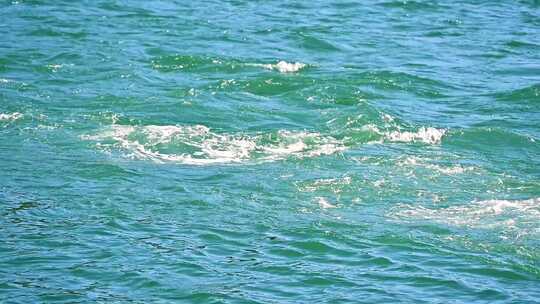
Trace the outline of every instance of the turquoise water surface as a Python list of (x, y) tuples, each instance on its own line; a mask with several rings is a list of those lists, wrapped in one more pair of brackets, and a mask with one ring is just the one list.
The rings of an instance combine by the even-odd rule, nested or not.
[(0, 303), (540, 303), (540, 2), (531, 0), (473, 1), (318, 1), (216, 1), (69, 1), (23, 0), (0, 2)]

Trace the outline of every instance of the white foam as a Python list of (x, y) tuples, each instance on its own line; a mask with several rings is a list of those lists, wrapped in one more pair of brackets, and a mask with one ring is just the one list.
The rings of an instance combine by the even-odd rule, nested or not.
[[(521, 235), (533, 233), (535, 231), (540, 232), (540, 198), (533, 198), (525, 200), (497, 200), (497, 199), (473, 202), (466, 205), (453, 206), (445, 208), (428, 208), (406, 204), (401, 204), (397, 206), (391, 214), (394, 217), (404, 219), (419, 220), (429, 220), (454, 226), (473, 228), (494, 229), (498, 229), (507, 232), (517, 231)], [(531, 229), (530, 224), (536, 225), (536, 228)]]
[(443, 166), (435, 164), (429, 163), (418, 157), (410, 156), (399, 160), (395, 163), (399, 166), (407, 166), (422, 167), (444, 174), (449, 175), (462, 174), (468, 171), (473, 171), (475, 167), (466, 167), (458, 164), (451, 166)]
[[(283, 159), (292, 156), (300, 158), (332, 154), (346, 149), (342, 143), (330, 137), (325, 137), (315, 132), (301, 132), (279, 131), (273, 140), (269, 141), (268, 134), (257, 134), (253, 135), (239, 134), (221, 134), (213, 132), (207, 127), (202, 125), (184, 126), (131, 126), (113, 125), (97, 134), (81, 136), (84, 140), (97, 141), (100, 148), (110, 149), (115, 147), (125, 151), (132, 158), (149, 159), (159, 162), (176, 162), (195, 165), (244, 162), (249, 160), (272, 161)], [(164, 148), (170, 150), (189, 150), (182, 153), (167, 153), (161, 152)]]
[(314, 180), (315, 181), (304, 184), (297, 185), (297, 189), (301, 192), (315, 192), (321, 190), (329, 190), (337, 194), (341, 192), (343, 188), (351, 184), (352, 180), (350, 176), (344, 176), (344, 177), (321, 179)]
[(280, 61), (276, 64), (266, 64), (260, 65), (263, 67), (267, 69), (274, 70), (276, 70), (282, 73), (286, 73), (297, 72), (303, 68), (307, 65), (299, 62), (291, 63), (289, 63), (285, 61)]
[(385, 135), (386, 139), (393, 142), (422, 142), (428, 144), (439, 144), (442, 138), (445, 134), (446, 130), (442, 129), (438, 129), (431, 127), (426, 128), (422, 127), (416, 132), (410, 132), (406, 131), (402, 132), (398, 131), (387, 132)]
[(317, 202), (321, 208), (325, 209), (332, 208), (336, 208), (336, 206), (327, 201), (324, 197), (316, 197)]
[(0, 113), (0, 121), (14, 121), (19, 119), (23, 117), (23, 114), (18, 112), (15, 112), (10, 114), (4, 113)]
[(315, 157), (325, 155), (329, 155), (346, 150), (346, 147), (339, 141), (331, 137), (326, 137), (317, 132), (295, 132), (280, 130), (278, 134), (280, 141), (277, 145), (264, 145), (259, 148), (271, 154), (263, 159), (272, 160), (282, 158), (285, 156), (292, 155), (300, 158), (305, 157)]
[(433, 164), (426, 164), (425, 167), (441, 173), (444, 174), (450, 175), (461, 174), (465, 173), (465, 172), (474, 170), (474, 168), (472, 167), (466, 167), (459, 165), (452, 166), (448, 167), (445, 167)]
[[(392, 142), (422, 142), (428, 144), (439, 144), (441, 141), (443, 136), (446, 134), (447, 130), (443, 129), (439, 129), (431, 127), (421, 127), (415, 132), (394, 130), (396, 131), (381, 131), (377, 125), (371, 124), (366, 124), (359, 129), (362, 131), (375, 133), (383, 137), (384, 140)], [(387, 114), (383, 114), (383, 119), (386, 121), (393, 121), (393, 118)], [(347, 125), (351, 124), (355, 121), (349, 121)], [(380, 143), (380, 141), (376, 141), (374, 142)]]

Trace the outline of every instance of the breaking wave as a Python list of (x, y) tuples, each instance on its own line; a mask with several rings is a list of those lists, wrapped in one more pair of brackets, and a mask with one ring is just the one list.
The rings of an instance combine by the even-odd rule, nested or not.
[[(116, 149), (126, 152), (129, 157), (140, 159), (149, 159), (159, 162), (175, 162), (193, 165), (236, 163), (252, 160), (259, 161), (272, 161), (284, 159), (290, 157), (302, 158), (328, 155), (347, 150), (351, 145), (360, 144), (356, 142), (348, 142), (347, 138), (341, 140), (329, 135), (323, 135), (317, 132), (278, 130), (273, 132), (250, 134), (239, 133), (231, 134), (215, 132), (203, 125), (170, 125), (162, 126), (154, 125), (140, 126), (118, 125), (114, 124), (94, 135), (82, 135), (82, 139), (96, 142), (96, 146), (102, 150), (109, 152)], [(405, 142), (421, 142), (427, 144), (438, 144), (446, 131), (428, 127), (421, 127), (417, 132), (401, 131), (382, 132), (372, 125), (367, 125), (362, 129), (381, 137), (379, 140), (373, 140), (362, 143)], [(432, 165), (432, 169), (448, 174), (462, 173), (469, 168), (455, 167), (446, 168)]]
[(23, 114), (18, 112), (15, 112), (10, 114), (4, 113), (0, 113), (0, 121), (14, 121), (19, 119), (23, 117)]
[[(281, 60), (274, 64), (250, 63), (245, 63), (240, 60), (231, 58), (220, 57), (200, 55), (186, 55), (176, 54), (178, 55), (159, 56), (153, 59), (151, 62), (153, 68), (160, 71), (165, 72), (177, 71), (192, 72), (214, 71), (229, 72), (236, 71), (245, 67), (260, 67), (271, 70), (275, 70), (284, 73), (288, 73), (297, 72), (307, 66), (306, 64), (298, 62), (293, 62), (291, 63)], [(63, 66), (61, 65), (49, 65), (48, 68), (55, 71)]]
[(261, 67), (270, 70), (274, 70), (278, 71), (282, 73), (290, 73), (297, 72), (306, 67), (307, 65), (299, 62), (289, 63), (285, 61), (281, 60), (275, 64), (270, 64), (252, 63), (244, 64), (247, 66), (257, 67)]
[(392, 142), (414, 143), (418, 142), (426, 144), (440, 144), (444, 136), (447, 132), (447, 129), (439, 129), (432, 127), (421, 127), (416, 131), (400, 131), (402, 130), (384, 131), (380, 130), (376, 125), (368, 124), (361, 127), (362, 130), (369, 131), (376, 134), (380, 135), (384, 141)]
[(393, 142), (420, 142), (428, 144), (439, 144), (447, 131), (443, 129), (438, 129), (431, 127), (421, 127), (418, 131), (414, 132), (410, 132), (406, 131), (402, 132), (398, 131), (386, 132), (386, 139)]
[(244, 162), (251, 160), (262, 161), (273, 161), (293, 157), (301, 158), (328, 155), (347, 149), (343, 143), (332, 137), (322, 135), (316, 132), (307, 132), (303, 131), (295, 132), (282, 130), (272, 133), (250, 135), (246, 134), (219, 134), (202, 125), (182, 126), (158, 126), (154, 125), (142, 126), (113, 125), (106, 130), (94, 135), (81, 136), (86, 140), (97, 141), (96, 146), (101, 149), (107, 151), (114, 149), (120, 149), (127, 153), (127, 156), (138, 159), (148, 159), (158, 162), (175, 162), (192, 165), (201, 165), (235, 163)]
[(297, 62), (293, 63), (289, 63), (284, 61), (280, 61), (276, 64), (266, 64), (260, 65), (263, 67), (267, 69), (274, 70), (276, 70), (282, 73), (287, 73), (296, 72), (306, 67), (306, 64), (301, 63)]

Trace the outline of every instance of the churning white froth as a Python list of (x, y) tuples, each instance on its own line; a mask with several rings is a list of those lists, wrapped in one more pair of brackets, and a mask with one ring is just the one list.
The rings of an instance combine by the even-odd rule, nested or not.
[(95, 141), (98, 148), (109, 151), (114, 148), (122, 150), (127, 156), (138, 159), (148, 159), (158, 162), (175, 162), (193, 165), (203, 165), (245, 162), (250, 160), (265, 161), (273, 161), (287, 158), (291, 156), (301, 158), (332, 154), (341, 151), (345, 150), (345, 146), (339, 141), (331, 137), (323, 137), (320, 133), (300, 131), (296, 132), (281, 130), (274, 134), (222, 134), (211, 131), (208, 127), (202, 125), (182, 126), (135, 126), (113, 125), (97, 134), (82, 136), (86, 140)]
[(5, 113), (0, 113), (0, 121), (14, 121), (19, 119), (23, 117), (23, 114), (18, 112), (13, 112), (15, 113), (9, 113), (11, 114)]
[(382, 136), (382, 140), (392, 142), (403, 142), (408, 143), (415, 142), (419, 142), (427, 144), (440, 144), (444, 135), (446, 134), (447, 130), (445, 129), (439, 129), (432, 127), (421, 127), (416, 131), (400, 131), (402, 130), (384, 131), (380, 130), (379, 127), (373, 124), (367, 124), (360, 128), (364, 131), (372, 132)]
[(500, 200), (496, 199), (481, 201), (477, 201), (464, 205), (445, 207), (447, 208), (429, 208), (407, 204), (401, 204), (396, 207), (391, 214), (392, 217), (411, 220), (415, 221), (420, 220), (427, 220), (459, 227), (471, 228), (494, 229), (502, 231), (501, 237), (508, 237), (508, 235), (521, 236), (528, 234), (540, 234), (540, 198), (533, 198), (524, 200)]
[(386, 133), (386, 139), (393, 142), (420, 142), (428, 144), (436, 144), (440, 143), (442, 138), (445, 134), (446, 130), (442, 129), (438, 129), (431, 127), (422, 127), (415, 132), (404, 131), (402, 132), (398, 131), (394, 131)]

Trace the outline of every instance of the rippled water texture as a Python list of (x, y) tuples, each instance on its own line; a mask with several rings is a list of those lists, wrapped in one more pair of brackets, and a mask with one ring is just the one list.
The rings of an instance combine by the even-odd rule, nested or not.
[(540, 3), (534, 0), (470, 1), (244, 1), (64, 1), (0, 1), (0, 303), (540, 303)]

